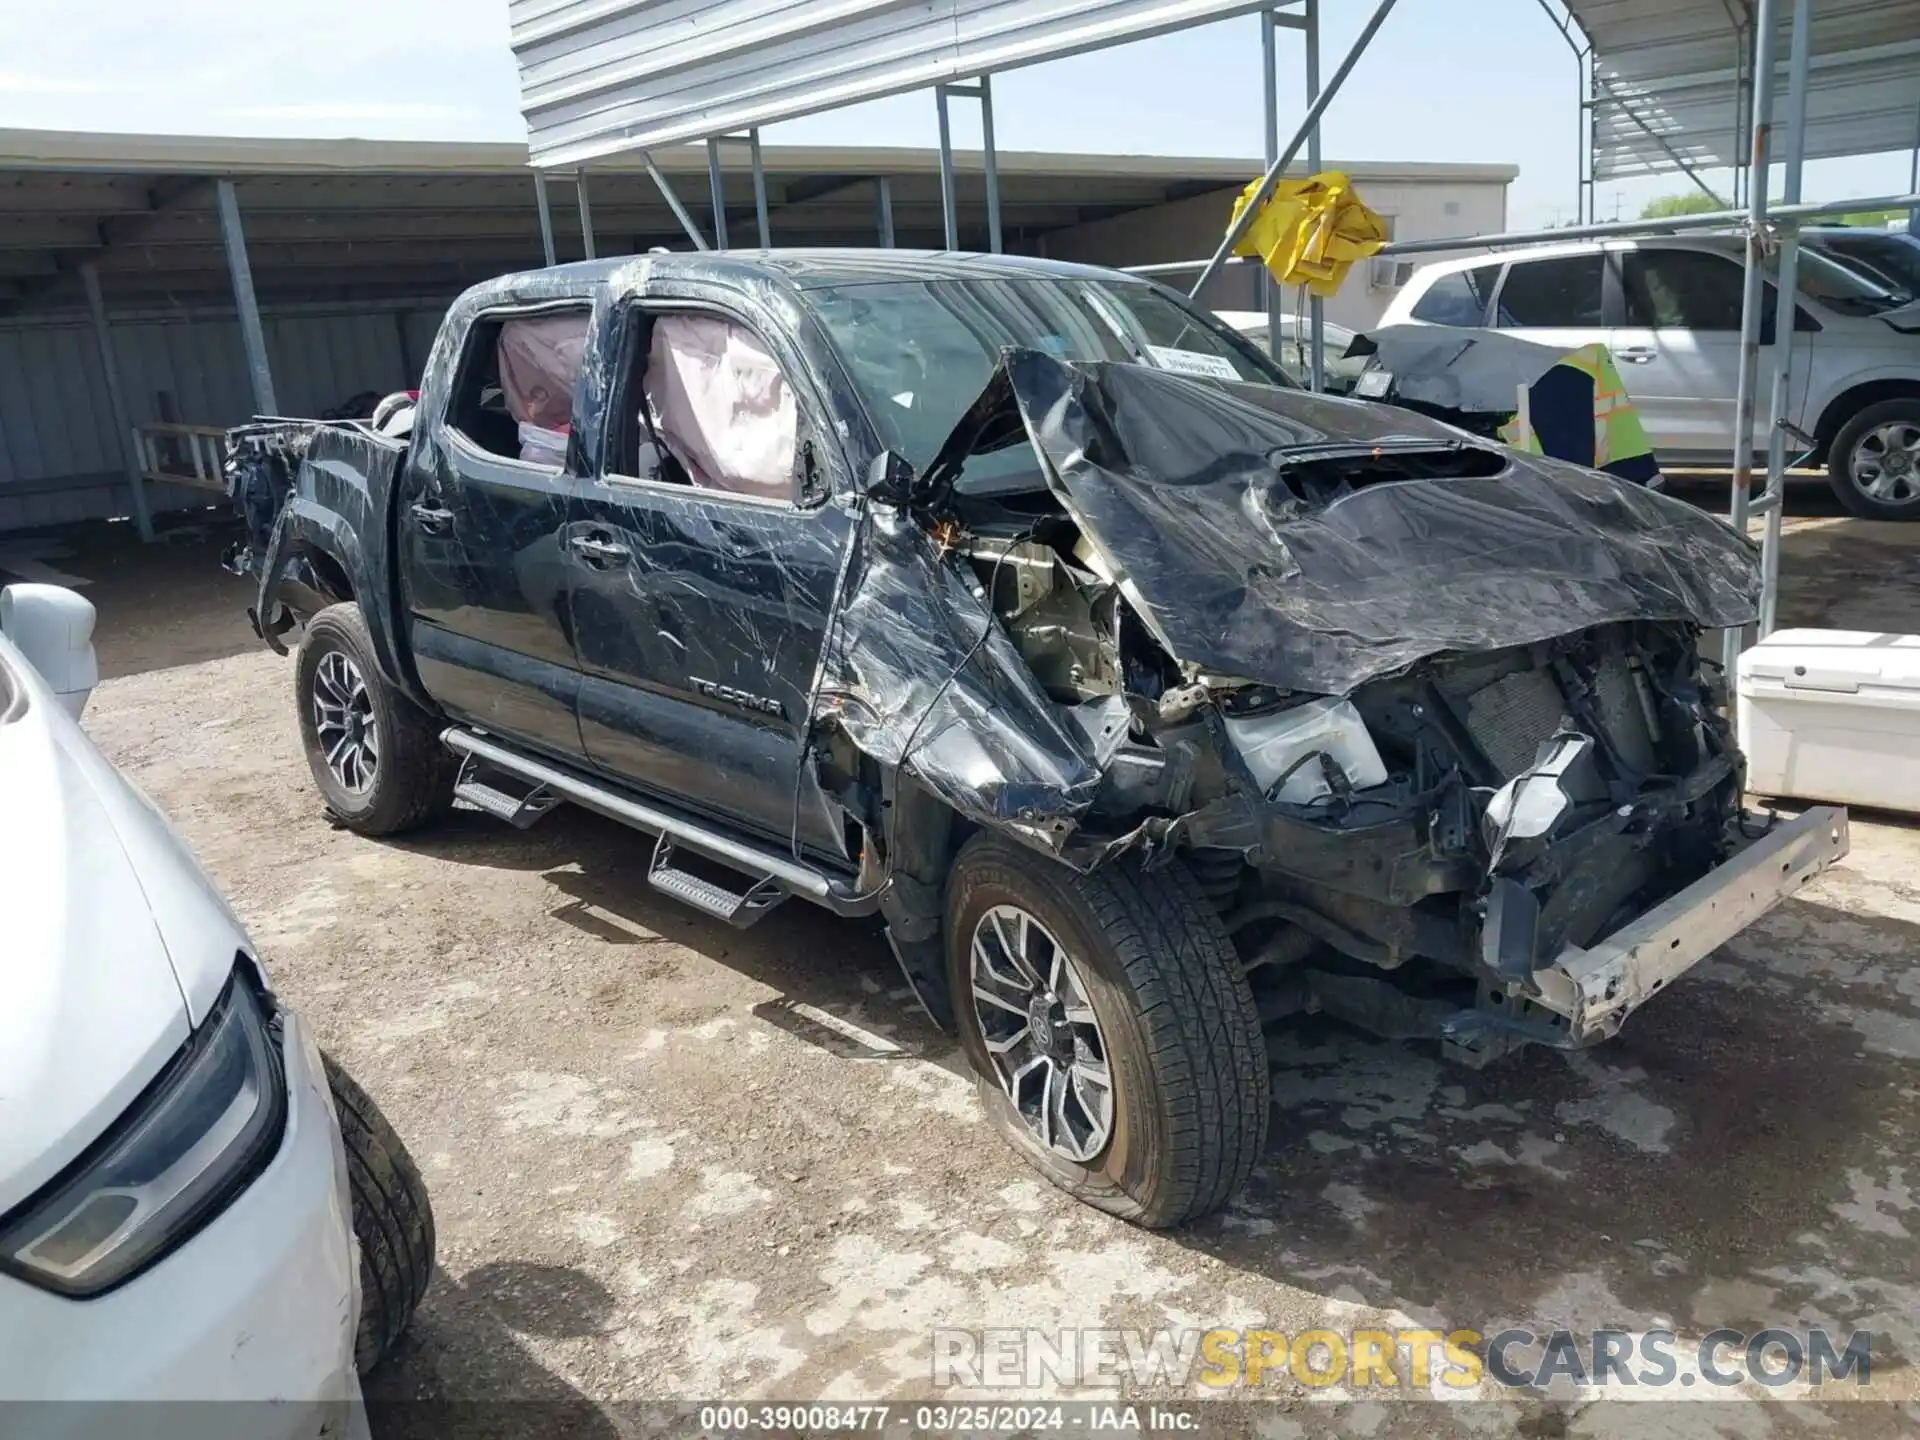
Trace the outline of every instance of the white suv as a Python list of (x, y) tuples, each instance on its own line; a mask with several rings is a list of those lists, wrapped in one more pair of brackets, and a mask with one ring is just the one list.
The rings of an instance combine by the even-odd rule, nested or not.
[(267, 1440), (364, 1435), (358, 1378), (402, 1332), (431, 1274), (434, 1223), (421, 1179), (405, 1148), (365, 1093), (315, 1046), (311, 1030), (271, 990), (241, 925), (160, 814), (95, 748), (76, 720), (95, 681), (92, 605), (69, 590), (21, 584), (0, 590), (0, 949), (0, 1414), (0, 1435), (22, 1437), (242, 1435)]
[[(1725, 463), (1733, 444), (1743, 284), (1740, 237), (1704, 234), (1567, 243), (1421, 266), (1390, 305), (1380, 325), (1412, 323), (1498, 329), (1566, 351), (1599, 342), (1611, 349), (1659, 457), (1667, 463)], [(1803, 246), (1800, 258), (1796, 353), (1787, 419), (1812, 438), (1840, 501), (1853, 513), (1874, 518), (1920, 521), (1920, 304), (1874, 277)], [(1763, 351), (1757, 402), (1763, 418), (1771, 391), (1771, 357)], [(1776, 287), (1768, 280), (1763, 339), (1772, 339)], [(1764, 452), (1764, 417), (1756, 428), (1755, 443)]]

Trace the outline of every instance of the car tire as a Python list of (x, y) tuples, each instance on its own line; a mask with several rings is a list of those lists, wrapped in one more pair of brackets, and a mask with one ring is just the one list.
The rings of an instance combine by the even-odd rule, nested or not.
[[(1890, 399), (1864, 407), (1839, 430), (1828, 449), (1829, 482), (1844, 508), (1862, 518), (1903, 521), (1920, 520), (1920, 396)], [(1870, 486), (1886, 492), (1876, 496)]]
[(338, 1117), (349, 1175), (353, 1230), (357, 1241), (361, 1307), (355, 1345), (356, 1368), (364, 1375), (386, 1356), (406, 1329), (426, 1289), (432, 1273), (435, 1244), (434, 1221), (424, 1183), (407, 1149), (367, 1093), (329, 1056), (322, 1059)]
[(342, 602), (323, 609), (310, 621), (296, 661), (296, 702), (303, 746), (315, 780), (330, 813), (346, 828), (366, 836), (386, 836), (413, 829), (446, 812), (452, 805), (458, 760), (440, 741), (441, 725), (386, 681), (377, 664), (364, 616), (356, 602)]
[[(987, 1115), (1004, 1139), (1059, 1187), (1091, 1205), (1151, 1229), (1183, 1224), (1222, 1206), (1246, 1180), (1265, 1147), (1270, 1099), (1267, 1057), (1252, 994), (1230, 939), (1190, 873), (1178, 861), (1149, 872), (1123, 861), (1082, 875), (1001, 837), (981, 833), (963, 846), (949, 874), (945, 918), (948, 979), (963, 1047), (976, 1074)], [(1019, 947), (1046, 991), (1030, 1001), (1025, 1040), (1007, 1040), (1022, 1024), (1004, 980), (1016, 972), (1009, 953)], [(1037, 1038), (1043, 1023), (1052, 1057), (1041, 1057)], [(1096, 1076), (1103, 1067), (1108, 1078), (1104, 1103)]]

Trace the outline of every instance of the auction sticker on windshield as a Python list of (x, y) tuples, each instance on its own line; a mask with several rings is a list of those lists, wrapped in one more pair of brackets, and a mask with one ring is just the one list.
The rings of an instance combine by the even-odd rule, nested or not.
[(1145, 349), (1158, 367), (1182, 374), (1233, 381), (1239, 379), (1240, 375), (1231, 362), (1224, 357), (1167, 346), (1146, 345)]

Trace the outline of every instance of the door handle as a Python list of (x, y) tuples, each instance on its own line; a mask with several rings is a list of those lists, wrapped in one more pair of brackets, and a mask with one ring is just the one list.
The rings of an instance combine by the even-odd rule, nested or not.
[(429, 533), (443, 533), (451, 528), (454, 516), (452, 511), (443, 507), (433, 506), (423, 503), (414, 503), (410, 508), (410, 512), (418, 523), (421, 529)]
[(571, 537), (567, 543), (573, 552), (592, 565), (606, 567), (627, 562), (631, 557), (631, 548), (618, 543), (589, 535)]
[(1615, 359), (1633, 364), (1647, 364), (1658, 358), (1658, 351), (1652, 347), (1632, 346), (1615, 349), (1613, 353)]

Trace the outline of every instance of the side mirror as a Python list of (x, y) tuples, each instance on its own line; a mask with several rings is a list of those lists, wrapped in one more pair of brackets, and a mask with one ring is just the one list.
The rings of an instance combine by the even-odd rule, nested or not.
[(98, 678), (98, 666), (91, 640), (96, 618), (95, 606), (75, 591), (59, 586), (23, 583), (0, 588), (0, 630), (19, 650), (73, 718), (79, 719)]
[(882, 451), (868, 467), (865, 483), (865, 492), (872, 499), (895, 504), (905, 504), (909, 498), (916, 473), (911, 463), (894, 451)]

